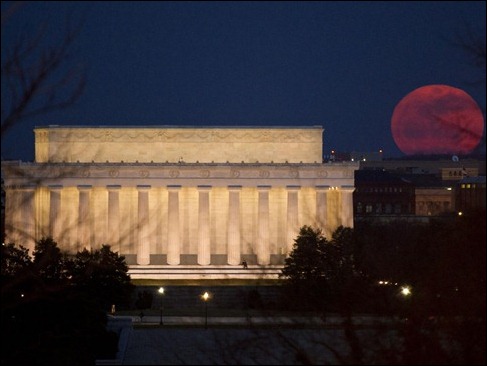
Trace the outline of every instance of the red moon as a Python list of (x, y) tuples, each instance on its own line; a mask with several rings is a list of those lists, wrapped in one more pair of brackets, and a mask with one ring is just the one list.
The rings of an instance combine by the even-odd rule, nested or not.
[(481, 110), (475, 101), (466, 93), (460, 89), (444, 85), (427, 85), (419, 88), (406, 95), (397, 105), (393, 112), (391, 123), (392, 134), (396, 144), (402, 152), (408, 155), (423, 154), (468, 154), (478, 145), (483, 135), (484, 125), (484, 120)]

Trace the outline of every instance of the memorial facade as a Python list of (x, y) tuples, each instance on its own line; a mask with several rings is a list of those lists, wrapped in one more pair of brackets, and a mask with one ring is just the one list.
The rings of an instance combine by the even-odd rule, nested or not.
[[(87, 127), (50, 126), (35, 128), (35, 162), (4, 161), (2, 167), (6, 196), (5, 219), (6, 241), (21, 244), (32, 252), (36, 239), (52, 236), (62, 250), (74, 253), (84, 248), (95, 249), (106, 243), (126, 258), (132, 278), (175, 279), (229, 279), (276, 278), (302, 225), (321, 228), (327, 237), (339, 226), (353, 227), (353, 208), (354, 172), (359, 166), (355, 162), (322, 163), (323, 131), (321, 126), (299, 127)], [(242, 261), (248, 262), (248, 269), (241, 266)]]

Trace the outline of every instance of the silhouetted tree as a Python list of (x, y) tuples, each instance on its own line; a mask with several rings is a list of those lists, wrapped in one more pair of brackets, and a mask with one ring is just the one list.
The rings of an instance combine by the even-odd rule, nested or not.
[[(112, 252), (109, 246), (104, 246), (99, 250), (82, 252), (70, 259), (66, 254), (61, 252), (52, 238), (44, 238), (36, 243), (32, 261), (24, 247), (17, 248), (12, 244), (2, 246), (1, 329), (3, 345), (0, 355), (1, 364), (66, 365), (79, 365), (94, 364), (96, 358), (114, 358), (117, 351), (118, 335), (106, 331), (107, 311), (105, 304), (111, 301), (129, 299), (132, 286), (128, 281), (127, 268), (123, 258)], [(4, 278), (3, 273), (9, 274)]]
[(356, 258), (357, 254), (356, 247), (356, 238), (354, 229), (346, 227), (339, 226), (332, 235), (330, 244), (333, 255), (333, 271), (328, 282), (331, 290), (332, 303), (336, 312), (348, 317), (353, 313), (359, 311), (369, 311), (367, 298), (369, 294), (370, 282), (356, 264)]
[(1, 250), (0, 254), (1, 274), (2, 280), (11, 279), (24, 270), (33, 263), (32, 262), (27, 249), (21, 246), (17, 247), (12, 243), (7, 244), (3, 243), (0, 250)]
[[(360, 254), (356, 257), (362, 271), (368, 274), (371, 281), (388, 280), (389, 286), (376, 286), (373, 295), (387, 307), (388, 312), (407, 320), (397, 329), (404, 342), (404, 347), (397, 350), (400, 362), (408, 364), (449, 364), (454, 363), (477, 364), (485, 364), (486, 322), (486, 258), (485, 209), (468, 215), (434, 220), (427, 224), (394, 222), (386, 224), (360, 225), (353, 230), (357, 233), (355, 245)], [(400, 286), (406, 284), (411, 287), (412, 295), (407, 299), (400, 294)]]
[(46, 282), (46, 284), (57, 284), (59, 285), (66, 281), (68, 276), (66, 272), (66, 263), (67, 259), (65, 254), (61, 253), (61, 251), (58, 247), (56, 242), (51, 237), (47, 237), (41, 239), (35, 243), (35, 248), (33, 254), (33, 269), (38, 276)]
[(128, 267), (123, 256), (119, 256), (118, 253), (112, 252), (109, 245), (104, 245), (98, 250), (84, 250), (77, 253), (75, 257), (70, 264), (68, 272), (70, 276), (72, 285), (92, 296), (98, 299), (100, 303), (108, 310), (111, 304), (115, 304), (122, 307), (128, 305), (134, 286), (130, 281), (130, 277), (128, 274)]
[(329, 250), (329, 243), (324, 236), (320, 229), (315, 229), (309, 226), (302, 226), (294, 243), (293, 248), (290, 254), (285, 260), (285, 264), (279, 277), (285, 279), (286, 291), (292, 301), (303, 310), (311, 310), (322, 309), (329, 295), (328, 282), (330, 275), (331, 269), (329, 265), (332, 253)]
[(364, 276), (356, 269), (354, 255), (354, 238), (353, 229), (340, 226), (333, 234), (330, 242), (325, 238), (320, 229), (314, 229), (309, 226), (303, 226), (300, 230), (299, 234), (295, 241), (292, 251), (286, 261), (280, 275), (285, 281), (286, 292), (290, 298), (299, 302), (295, 305), (305, 309), (319, 310), (323, 312), (331, 310), (342, 312), (347, 315), (351, 313), (354, 305), (361, 302), (358, 293), (366, 288), (367, 283)]

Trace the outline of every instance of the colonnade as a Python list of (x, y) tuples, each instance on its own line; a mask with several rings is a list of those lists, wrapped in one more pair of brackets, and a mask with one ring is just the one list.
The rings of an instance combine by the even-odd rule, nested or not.
[[(149, 205), (149, 193), (152, 187), (148, 185), (137, 185), (137, 220), (136, 247), (137, 265), (150, 265), (150, 254), (166, 254), (168, 265), (180, 265), (182, 240), (180, 222), (180, 185), (166, 185), (168, 194), (167, 199), (167, 253), (151, 253), (149, 223), (151, 219)], [(330, 187), (326, 186), (313, 186), (316, 193), (316, 225), (323, 229), (327, 236), (331, 234), (331, 230), (338, 225), (353, 227), (353, 186)], [(238, 265), (241, 261), (242, 220), (241, 213), (241, 197), (242, 185), (228, 185), (227, 232), (226, 252), (228, 265)], [(257, 221), (255, 246), (253, 250), (259, 265), (269, 265), (271, 254), (282, 254), (280, 253), (271, 253), (270, 236), (270, 208), (269, 193), (273, 187), (269, 185), (257, 185)], [(211, 265), (210, 204), (211, 185), (199, 185), (195, 187), (198, 193), (197, 248), (197, 263), (202, 266)], [(113, 246), (118, 246), (120, 242), (120, 232), (122, 228), (120, 195), (122, 185), (106, 185), (108, 201), (107, 206), (106, 233), (107, 243)], [(290, 252), (299, 229), (299, 215), (300, 209), (299, 192), (302, 186), (294, 185), (286, 185), (286, 213), (285, 252)], [(79, 197), (76, 240), (89, 249), (92, 228), (89, 220), (92, 185), (77, 185)], [(35, 230), (35, 188), (28, 187), (23, 189), (7, 190), (7, 196), (12, 197), (12, 191), (20, 193), (22, 198), (22, 226), (33, 238)], [(62, 185), (50, 185), (49, 190), (49, 233), (55, 240), (61, 235), (62, 227), (60, 215), (62, 202), (61, 195)], [(338, 191), (340, 204), (334, 218), (327, 218), (329, 195), (332, 190)]]

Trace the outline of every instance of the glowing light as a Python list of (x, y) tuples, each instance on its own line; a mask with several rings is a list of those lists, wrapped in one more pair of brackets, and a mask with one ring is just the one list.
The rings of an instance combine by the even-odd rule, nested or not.
[(158, 290), (158, 291), (162, 296), (164, 293), (164, 288), (162, 287), (161, 286)]
[(405, 296), (407, 296), (411, 295), (411, 291), (409, 287), (407, 286), (405, 286), (401, 288), (401, 294)]
[(207, 303), (208, 305), (208, 299), (210, 298), (210, 294), (207, 292), (205, 292), (201, 297), (203, 300), (205, 304), (205, 329), (208, 329), (208, 308)]

